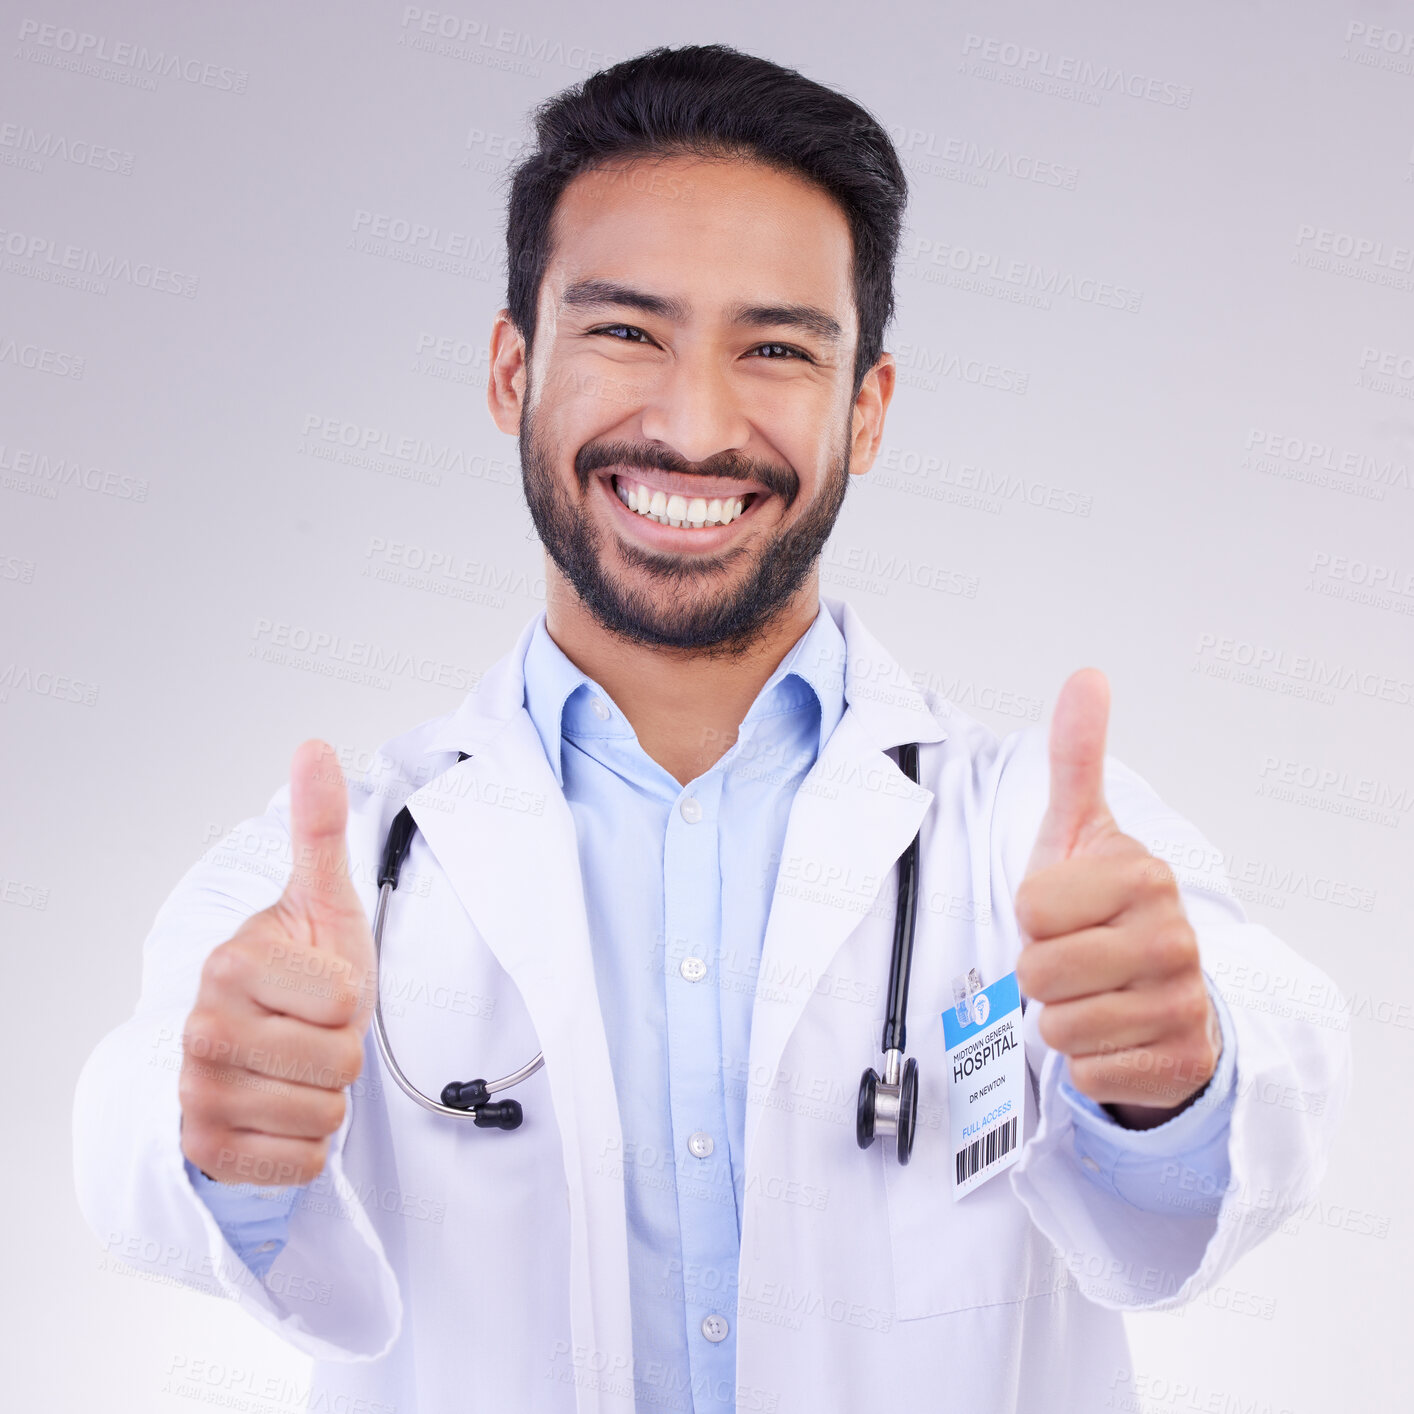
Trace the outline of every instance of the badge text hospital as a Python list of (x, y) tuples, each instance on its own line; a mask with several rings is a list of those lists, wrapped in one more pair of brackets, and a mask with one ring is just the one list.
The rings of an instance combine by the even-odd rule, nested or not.
[(1020, 1033), (1021, 1015), (1019, 991), (1014, 971), (984, 989), (976, 968), (953, 981), (955, 1006), (942, 1014), (948, 1068), (950, 1129), (954, 1159), (953, 1197), (957, 1200), (1010, 1166), (1019, 1157), (1020, 1149), (1025, 1055)]

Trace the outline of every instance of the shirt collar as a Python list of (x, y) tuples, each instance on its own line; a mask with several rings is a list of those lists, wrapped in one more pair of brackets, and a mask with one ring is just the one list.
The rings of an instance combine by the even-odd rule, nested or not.
[[(535, 622), (524, 660), (525, 704), (558, 782), (563, 787), (562, 749), (564, 736), (635, 737), (632, 726), (607, 691), (577, 667), (549, 635), (543, 609)], [(763, 718), (818, 703), (820, 716), (817, 752), (829, 738), (845, 712), (845, 639), (830, 610), (820, 602), (813, 622), (781, 660), (753, 702), (741, 725), (740, 738), (747, 738)]]

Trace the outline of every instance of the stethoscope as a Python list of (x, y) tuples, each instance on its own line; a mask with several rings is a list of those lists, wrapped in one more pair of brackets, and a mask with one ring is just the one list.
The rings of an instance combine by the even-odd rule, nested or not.
[[(917, 1062), (905, 1056), (906, 1035), (905, 1024), (917, 902), (919, 836), (915, 835), (900, 861), (898, 901), (888, 987), (888, 1013), (883, 1030), (884, 1072), (882, 1079), (872, 1067), (861, 1076), (855, 1131), (859, 1147), (867, 1149), (878, 1135), (895, 1135), (899, 1163), (909, 1162), (916, 1124), (917, 1098)], [(498, 1079), (447, 1083), (436, 1101), (416, 1087), (398, 1065), (383, 1025), (380, 985), (376, 993), (373, 1028), (381, 1060), (401, 1090), (426, 1111), (462, 1119), (470, 1118), (477, 1127), (515, 1130), (523, 1121), (523, 1107), (514, 1099), (495, 1101), (490, 1097), (514, 1087), (544, 1066), (543, 1051), (518, 1069)], [(417, 827), (409, 809), (403, 806), (390, 827), (378, 873), (379, 892), (373, 924), (375, 959), (381, 970), (382, 939), (389, 903)], [(917, 784), (917, 743), (901, 745), (899, 765)], [(464, 751), (458, 761), (469, 759)]]

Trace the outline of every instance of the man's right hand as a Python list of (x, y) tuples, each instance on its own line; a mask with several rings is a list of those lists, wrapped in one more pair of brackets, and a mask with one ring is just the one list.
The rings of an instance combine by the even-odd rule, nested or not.
[(376, 958), (367, 915), (349, 876), (346, 849), (347, 791), (334, 749), (316, 738), (298, 747), (291, 768), (290, 825), (294, 864), (286, 889), (276, 904), (246, 920), (237, 933), (210, 953), (203, 967), (196, 1003), (185, 1023), (180, 1088), (182, 1153), (209, 1177), (220, 1181), (275, 1186), (308, 1184), (324, 1169), (330, 1142), (346, 1115), (346, 1088), (359, 1075), (376, 986)]

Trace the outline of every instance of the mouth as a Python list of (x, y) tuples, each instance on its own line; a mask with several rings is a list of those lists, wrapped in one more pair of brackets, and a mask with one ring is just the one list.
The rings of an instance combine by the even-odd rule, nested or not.
[(710, 550), (722, 546), (741, 533), (740, 527), (755, 519), (760, 505), (769, 493), (716, 486), (712, 490), (729, 490), (729, 494), (690, 496), (653, 487), (630, 472), (610, 472), (598, 477), (617, 517), (641, 539), (660, 548)]

